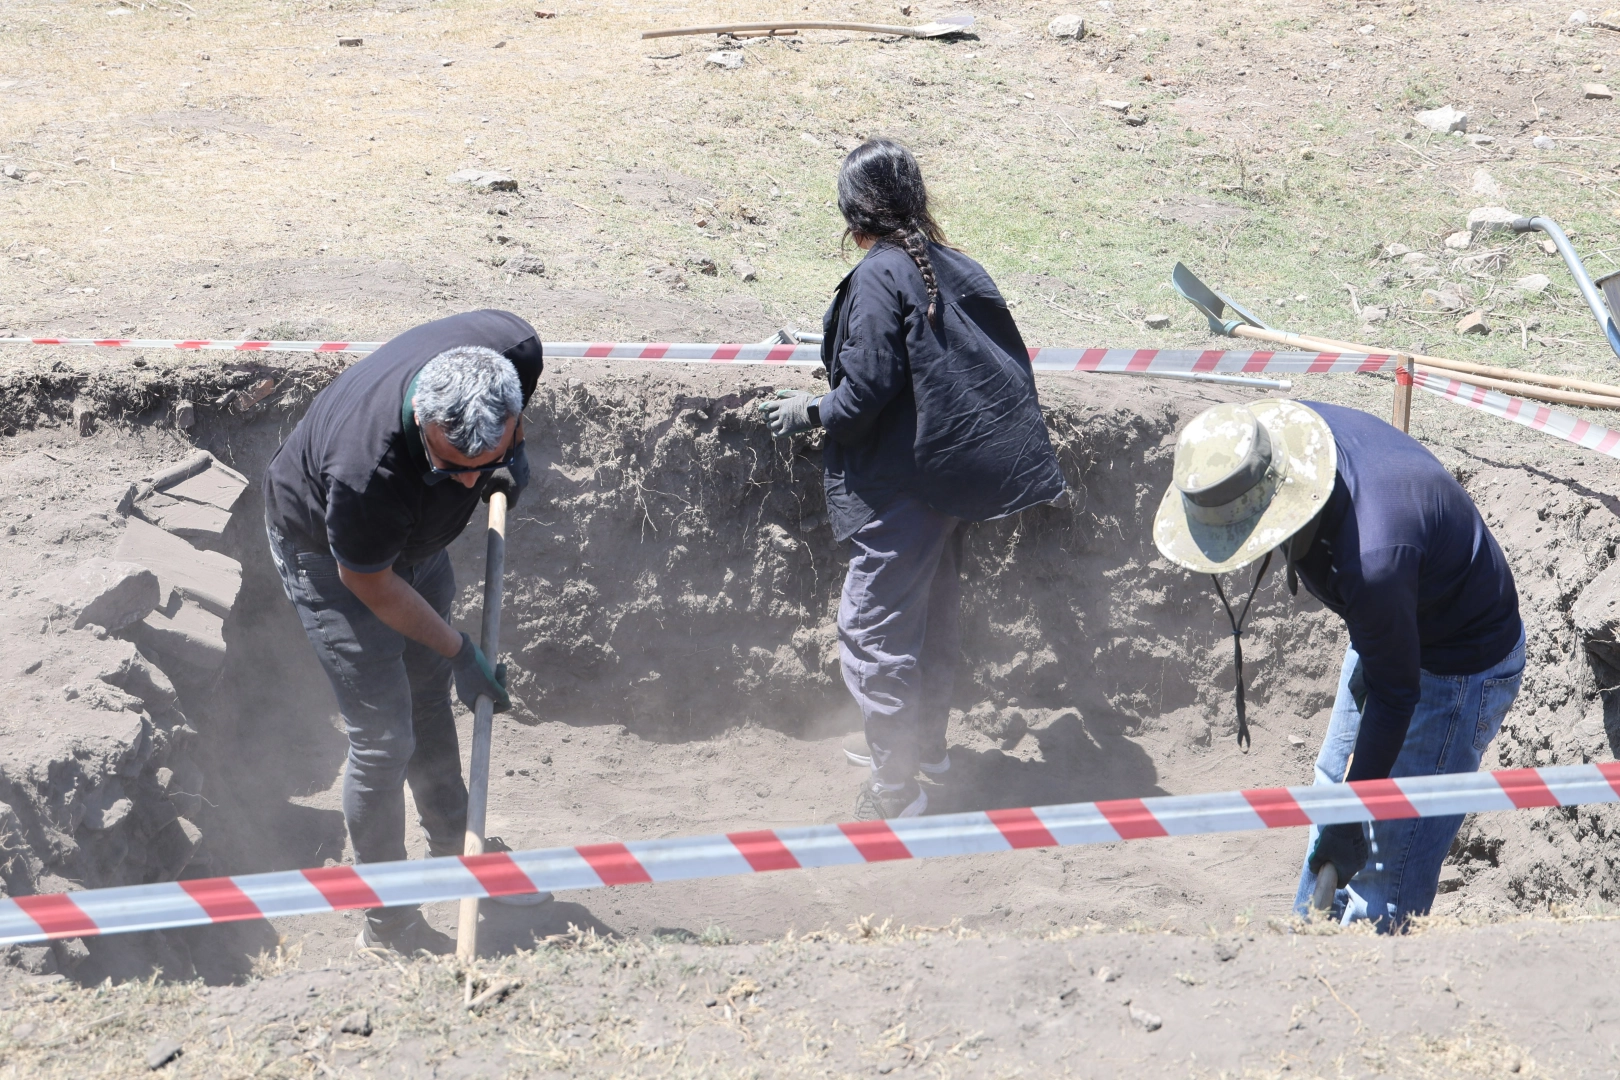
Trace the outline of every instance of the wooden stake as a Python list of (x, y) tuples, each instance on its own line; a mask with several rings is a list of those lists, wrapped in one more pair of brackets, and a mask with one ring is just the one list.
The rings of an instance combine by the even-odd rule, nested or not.
[(1392, 424), (1403, 432), (1409, 432), (1410, 416), (1413, 388), (1413, 360), (1409, 355), (1396, 355), (1395, 386)]
[[(492, 735), (493, 700), (480, 696), (475, 705), (468, 782), (468, 800), (464, 855), (483, 854)], [(490, 495), (487, 537), (486, 570), (480, 647), (492, 664), (496, 661), (499, 641), (503, 582), (507, 500), (504, 493), (497, 492)], [(458, 960), (469, 964), (477, 955), (479, 898), (466, 898), (460, 902), (456, 953)]]

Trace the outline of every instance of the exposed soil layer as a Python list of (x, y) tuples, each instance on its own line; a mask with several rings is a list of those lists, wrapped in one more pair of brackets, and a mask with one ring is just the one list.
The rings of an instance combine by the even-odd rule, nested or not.
[(706, 946), (668, 938), (614, 943), (578, 935), (462, 972), (448, 961), (397, 962), (360, 954), (317, 970), (300, 970), (286, 954), (263, 965), (264, 979), (234, 988), (133, 983), (97, 988), (0, 975), (3, 1078), (147, 1075), (151, 1058), (177, 1052), (173, 1076), (508, 1076), (847, 1077), (880, 1075), (1234, 1078), (1333, 1077), (1593, 1077), (1610, 1075), (1620, 1018), (1604, 958), (1620, 941), (1615, 922), (1522, 921), (1487, 927), (1433, 929), (1395, 940), (1358, 933), (1311, 936), (1283, 926), (1237, 925), (1200, 935), (1082, 931), (1039, 938), (900, 932), (872, 927), (755, 944)]
[[(527, 416), (535, 481), (512, 521), (504, 626), (520, 705), (498, 724), (489, 829), (520, 848), (846, 819), (859, 773), (843, 764), (835, 738), (858, 726), (838, 672), (832, 620), (843, 563), (826, 523), (814, 439), (771, 440), (754, 406), (775, 385), (816, 385), (808, 373), (573, 362), (552, 365)], [(220, 477), (235, 469), (254, 482), (309, 396), (333, 370), (323, 362), (294, 368), (131, 370), (90, 380), (71, 368), (32, 372), (5, 398), (22, 426), (0, 445), (1, 555), (13, 576), (10, 629), (50, 663), (8, 649), (7, 729), (5, 774), (14, 840), (8, 892), (310, 866), (347, 858), (338, 795), (344, 747), (330, 694), (267, 560), (255, 483), (248, 484), (213, 537), (182, 517), (184, 489), (152, 493), (140, 482), (206, 447)], [(1144, 527), (1167, 479), (1173, 434), (1196, 410), (1244, 391), (1114, 377), (1042, 378), (1043, 403), (1075, 500), (970, 532), (964, 667), (951, 726), (956, 778), (935, 809), (987, 808), (1307, 782), (1345, 640), (1338, 622), (1274, 578), (1262, 587), (1245, 641), (1256, 751), (1236, 752), (1229, 638), (1208, 583), (1160, 561)], [(746, 939), (844, 923), (861, 913), (1020, 930), (1142, 919), (1194, 929), (1248, 911), (1287, 912), (1301, 837), (1283, 832), (820, 872), (793, 886), (777, 876), (592, 893), (526, 912), (489, 912), (485, 946), (499, 953), (575, 924), (607, 934), (721, 926)], [(1422, 414), (1433, 446), (1473, 493), (1514, 564), (1531, 641), (1526, 687), (1486, 766), (1564, 763), (1608, 756), (1619, 724), (1599, 691), (1613, 662), (1617, 498), (1607, 472), (1500, 424), (1447, 438), (1440, 413)], [(1502, 913), (1611, 901), (1620, 883), (1606, 843), (1614, 811), (1594, 808), (1470, 818), (1444, 878), (1441, 911)], [(117, 630), (52, 621), (58, 578), (158, 530), (240, 566), (240, 590), (226, 610), (213, 603), (223, 655), (202, 670), (144, 631), (164, 610)], [(61, 965), (87, 980), (150, 970), (229, 981), (278, 936), (263, 924), (19, 950), (13, 960), (37, 971)], [(278, 926), (317, 960), (348, 955), (353, 917), (327, 915)], [(459, 623), (476, 625), (482, 570), (481, 529), (455, 545)], [(1387, 383), (1339, 380), (1320, 391), (1381, 410)], [(279, 391), (242, 411), (232, 394), (270, 372)], [(165, 582), (155, 606), (206, 602)], [(198, 401), (190, 431), (174, 427), (176, 397)], [(147, 692), (108, 671), (158, 671)], [(78, 427), (87, 400), (101, 420)]]

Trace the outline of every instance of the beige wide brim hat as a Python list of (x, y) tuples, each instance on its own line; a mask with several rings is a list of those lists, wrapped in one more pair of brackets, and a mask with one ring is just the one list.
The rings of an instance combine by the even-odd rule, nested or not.
[[(1310, 522), (1328, 502), (1336, 479), (1336, 445), (1325, 420), (1308, 407), (1287, 399), (1267, 399), (1243, 405), (1219, 405), (1200, 414), (1179, 435), (1175, 453), (1175, 479), (1163, 497), (1154, 521), (1154, 542), (1163, 556), (1188, 570), (1216, 574), (1238, 569), (1264, 556)], [(1245, 468), (1259, 478), (1245, 488), (1239, 476)], [(1254, 432), (1255, 421), (1265, 431), (1262, 439)]]

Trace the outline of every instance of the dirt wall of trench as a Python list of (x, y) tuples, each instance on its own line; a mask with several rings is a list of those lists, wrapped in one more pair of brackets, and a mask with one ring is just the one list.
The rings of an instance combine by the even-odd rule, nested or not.
[[(686, 742), (749, 723), (808, 738), (858, 726), (839, 677), (833, 619), (845, 560), (827, 525), (815, 437), (772, 440), (757, 418), (756, 403), (777, 386), (817, 386), (807, 372), (617, 366), (567, 360), (551, 365), (527, 415), (534, 483), (511, 521), (503, 649), (513, 663), (518, 720), (623, 725), (642, 739)], [(1174, 433), (1193, 413), (1232, 392), (1104, 377), (1041, 381), (1047, 419), (1074, 497), (1071, 503), (972, 528), (969, 538), (955, 732), (1012, 747), (1028, 732), (1072, 730), (1094, 770), (1104, 770), (1121, 741), (1155, 733), (1194, 754), (1234, 754), (1230, 640), (1209, 584), (1160, 561), (1144, 528), (1167, 481)], [(187, 741), (188, 842), (212, 855), (181, 875), (317, 865), (344, 857), (341, 816), (302, 805), (303, 794), (329, 786), (343, 756), (329, 694), (276, 581), (257, 523), (262, 508), (250, 483), (222, 543), (241, 566), (241, 596), (223, 626), (228, 653), (216, 678), (179, 678), (135, 709), (147, 718), (91, 768), (82, 738), (44, 756), (9, 724), (4, 749), (24, 767), (6, 769), (14, 844), (30, 873), (5, 875), (8, 892), (150, 879), (157, 856), (151, 843), (123, 843), (86, 832), (119, 797), (132, 800), (131, 823), (169, 820), (173, 792), (151, 786), (168, 746), (141, 733), (172, 727)], [(1508, 438), (1493, 454), (1433, 446), (1474, 495), (1515, 567), (1530, 640), (1525, 690), (1486, 761), (1487, 768), (1609, 759), (1620, 744), (1620, 646), (1613, 645), (1620, 602), (1620, 485), (1602, 464), (1539, 454), (1540, 444)], [(239, 411), (232, 396), (265, 378), (264, 369), (177, 368), (94, 373), (59, 365), (12, 378), (3, 416), (5, 460), (56, 461), (66, 473), (122, 483), (123, 473), (203, 447), (253, 481), (332, 368), (314, 364), (275, 372), (277, 393)], [(1441, 904), (1473, 912), (1615, 902), (1620, 873), (1610, 843), (1620, 811), (1597, 807), (1469, 818), (1453, 852)], [(1288, 598), (1275, 574), (1258, 595), (1245, 646), (1256, 739), (1280, 740), (1289, 725), (1321, 726), (1345, 639), (1338, 623), (1306, 598)], [(60, 506), (55, 539), (65, 558), (116, 545), (130, 515), (115, 500), (87, 527)], [(453, 548), (460, 587), (457, 621), (477, 625), (483, 534), (475, 526)], [(50, 778), (96, 773), (71, 785), (85, 813), (51, 809)], [(46, 830), (14, 827), (29, 814), (98, 857), (67, 859)], [(97, 647), (128, 650), (136, 667), (154, 657), (128, 633), (111, 633)], [(65, 732), (73, 709), (32, 713), (46, 732)], [(1271, 782), (1305, 783), (1311, 746), (1300, 749), (1297, 771)], [(194, 401), (195, 425), (175, 427), (178, 398)], [(100, 419), (81, 437), (75, 416), (88, 408)], [(28, 545), (7, 534), (14, 573)], [(110, 458), (115, 442), (136, 448), (130, 463)]]

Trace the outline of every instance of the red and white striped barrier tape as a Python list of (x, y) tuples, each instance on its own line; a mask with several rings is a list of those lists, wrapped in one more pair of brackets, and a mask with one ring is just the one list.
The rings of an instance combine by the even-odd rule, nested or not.
[(1421, 389), (1468, 408), (1476, 409), (1620, 460), (1620, 432), (1576, 418), (1541, 404), (1432, 373), (1413, 372), (1413, 383)]
[(1620, 801), (1620, 763), (1597, 764), (1109, 801), (655, 840), (256, 874), (0, 899), (0, 945), (354, 909), (800, 869), (1163, 837)]
[[(1394, 367), (1394, 354), (1223, 350), (1093, 349), (1048, 347), (1029, 350), (1034, 370), (1052, 372), (1092, 372), (1194, 378), (1287, 389), (1288, 385), (1254, 377), (1270, 374), (1372, 373)], [(544, 343), (544, 355), (549, 358), (596, 358), (659, 362), (763, 364), (810, 367), (820, 365), (821, 346), (811, 344), (628, 343)], [(1415, 373), (1413, 381), (1427, 392), (1620, 459), (1620, 434), (1524, 399), (1430, 373)], [(383, 342), (33, 338), (0, 338), (0, 345), (55, 345), (111, 348), (367, 354), (378, 349)]]

